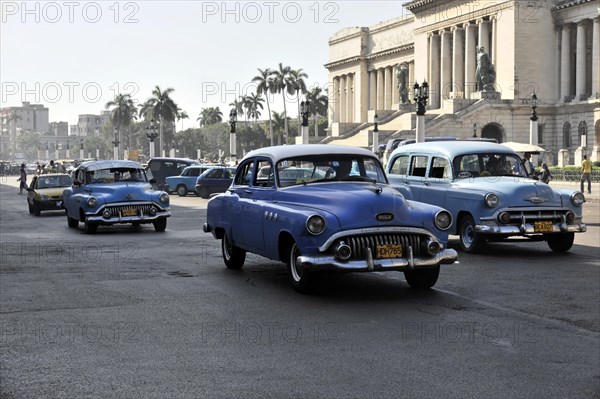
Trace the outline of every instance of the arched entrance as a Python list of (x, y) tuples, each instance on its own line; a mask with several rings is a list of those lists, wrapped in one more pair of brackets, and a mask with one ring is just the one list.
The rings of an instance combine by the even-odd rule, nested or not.
[(497, 123), (489, 123), (483, 127), (481, 135), (482, 138), (491, 138), (496, 139), (501, 144), (504, 140), (504, 128)]

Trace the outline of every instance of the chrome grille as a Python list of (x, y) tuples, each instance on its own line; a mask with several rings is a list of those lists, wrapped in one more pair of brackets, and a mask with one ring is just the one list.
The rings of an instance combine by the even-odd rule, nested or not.
[(524, 219), (526, 223), (532, 223), (535, 221), (551, 221), (554, 223), (558, 223), (562, 221), (562, 217), (568, 212), (565, 210), (526, 210), (514, 211), (508, 210), (510, 217), (510, 222), (507, 224), (521, 224)]
[(426, 255), (421, 252), (421, 243), (424, 238), (423, 236), (416, 234), (392, 234), (380, 234), (360, 235), (344, 237), (337, 240), (333, 247), (335, 247), (340, 241), (344, 241), (352, 249), (352, 255), (350, 259), (365, 259), (367, 255), (367, 248), (370, 248), (372, 254), (376, 254), (376, 246), (386, 244), (401, 244), (403, 256), (407, 256), (409, 245), (413, 250), (413, 255), (416, 257)]
[(130, 209), (135, 208), (138, 212), (139, 216), (140, 212), (145, 215), (149, 215), (149, 212), (153, 205), (151, 204), (134, 204), (130, 205), (107, 206), (105, 209), (108, 209), (111, 213), (111, 217), (117, 217), (121, 216), (121, 212), (126, 209)]

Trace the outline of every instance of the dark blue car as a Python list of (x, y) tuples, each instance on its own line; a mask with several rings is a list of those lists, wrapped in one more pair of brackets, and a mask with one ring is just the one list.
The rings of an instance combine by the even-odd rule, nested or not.
[(197, 178), (195, 188), (197, 195), (204, 199), (209, 198), (210, 195), (214, 193), (221, 193), (225, 192), (232, 182), (236, 169), (231, 167), (223, 167), (217, 166), (205, 171)]

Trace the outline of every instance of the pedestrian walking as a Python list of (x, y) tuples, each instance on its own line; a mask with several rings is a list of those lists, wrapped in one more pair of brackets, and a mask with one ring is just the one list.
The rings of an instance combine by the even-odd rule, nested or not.
[(20, 186), (19, 187), (20, 189), (19, 194), (23, 194), (23, 189), (27, 189), (27, 185), (26, 183), (27, 179), (27, 175), (25, 169), (25, 164), (23, 163), (20, 168), (20, 177), (16, 180), (20, 182)]
[(586, 193), (591, 194), (591, 185), (592, 163), (587, 159), (587, 155), (583, 156), (582, 167), (582, 174), (580, 182), (580, 191), (584, 193), (584, 183), (587, 179), (587, 185), (588, 189)]
[(540, 176), (540, 180), (545, 183), (548, 185), (552, 177), (551, 173), (546, 163), (542, 163), (542, 170)]

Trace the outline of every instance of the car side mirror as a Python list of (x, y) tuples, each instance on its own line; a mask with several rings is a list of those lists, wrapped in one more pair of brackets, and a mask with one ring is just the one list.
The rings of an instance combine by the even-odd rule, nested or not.
[(30, 192), (35, 190), (32, 189), (34, 188), (29, 187), (25, 189), (27, 190), (26, 191)]
[(149, 181), (149, 183), (154, 184), (156, 183), (156, 179), (155, 178), (151, 178)]

